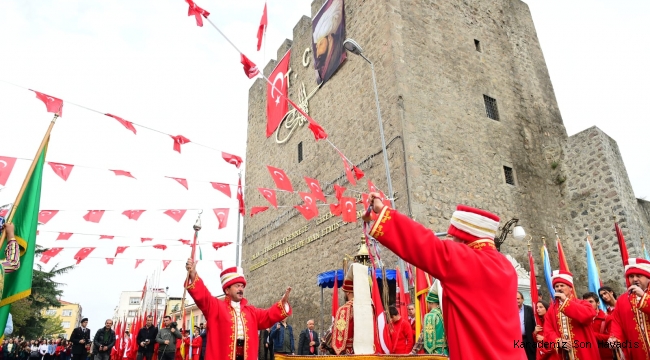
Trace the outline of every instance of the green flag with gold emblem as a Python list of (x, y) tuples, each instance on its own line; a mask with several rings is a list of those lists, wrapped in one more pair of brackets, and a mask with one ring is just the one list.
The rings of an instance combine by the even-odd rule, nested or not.
[[(9, 220), (15, 224), (15, 236), (20, 248), (20, 266), (16, 271), (5, 274), (3, 268), (4, 281), (0, 303), (0, 331), (4, 331), (12, 303), (29, 296), (31, 292), (33, 270), (34, 262), (39, 209), (41, 193), (42, 177), (43, 168), (49, 139), (47, 139), (36, 159), (35, 164), (25, 179), (26, 186), (15, 202)], [(2, 242), (0, 253), (4, 257), (8, 239)]]

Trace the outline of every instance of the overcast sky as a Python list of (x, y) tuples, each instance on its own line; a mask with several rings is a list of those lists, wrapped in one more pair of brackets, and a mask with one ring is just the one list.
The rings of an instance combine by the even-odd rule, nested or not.
[[(49, 168), (45, 170), (41, 210), (64, 210), (41, 228), (40, 245), (78, 247), (66, 249), (43, 268), (48, 269), (55, 264), (70, 265), (78, 248), (90, 245), (98, 248), (72, 272), (57, 280), (65, 283), (63, 300), (80, 303), (92, 329), (97, 329), (105, 318), (111, 317), (122, 290), (140, 290), (148, 276), (160, 268), (162, 259), (175, 260), (161, 276), (160, 287), (169, 286), (170, 296), (181, 296), (185, 260), (191, 251), (175, 239), (191, 239), (198, 210), (189, 210), (178, 224), (161, 212), (165, 209), (204, 209), (202, 230), (199, 237), (204, 259), (198, 269), (215, 295), (220, 292), (219, 273), (212, 260), (223, 260), (225, 266), (234, 265), (234, 245), (215, 251), (209, 244), (214, 241), (234, 241), (236, 233), (236, 201), (211, 188), (209, 181), (237, 183), (237, 169), (221, 160), (220, 152), (191, 144), (182, 145), (182, 155), (173, 151), (170, 137), (138, 127), (136, 136), (111, 118), (67, 104), (53, 131), (47, 160), (77, 165), (66, 182), (59, 178)], [(31, 88), (104, 113), (110, 113), (172, 135), (182, 135), (195, 142), (241, 156), (245, 155), (248, 90), (253, 81), (244, 78), (238, 55), (209, 24), (200, 29), (187, 14), (185, 1), (3, 0), (0, 6), (0, 79)], [(595, 125), (618, 141), (636, 197), (650, 196), (650, 167), (647, 138), (650, 127), (647, 113), (649, 90), (648, 50), (650, 5), (649, 1), (530, 0), (529, 3), (567, 131), (570, 135)], [(209, 17), (258, 65), (263, 68), (285, 38), (292, 38), (292, 29), (302, 15), (310, 15), (310, 1), (270, 1), (266, 50), (255, 52), (256, 34), (264, 0), (230, 1), (203, 0), (198, 3), (213, 14)], [(52, 116), (32, 92), (0, 82), (1, 156), (32, 158)], [(0, 205), (13, 201), (30, 163), (20, 160), (0, 197)], [(232, 207), (227, 228), (220, 231), (212, 208)], [(99, 224), (85, 222), (81, 217), (90, 209), (120, 210), (107, 212)], [(147, 209), (138, 222), (126, 219), (120, 212), (131, 209)], [(154, 237), (154, 241), (143, 245), (167, 244), (167, 250), (138, 247), (140, 237)], [(117, 257), (113, 266), (106, 265), (105, 257), (113, 257), (118, 244), (133, 246)], [(130, 170), (138, 180), (115, 176), (106, 169)], [(69, 241), (55, 241), (58, 232), (72, 232), (91, 235), (74, 235)], [(188, 190), (165, 176), (188, 178)], [(122, 236), (111, 240), (98, 240), (100, 234)], [(135, 259), (148, 259), (134, 271)]]

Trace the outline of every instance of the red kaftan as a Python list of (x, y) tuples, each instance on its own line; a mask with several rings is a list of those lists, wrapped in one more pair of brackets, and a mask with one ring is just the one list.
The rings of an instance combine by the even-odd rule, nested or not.
[[(650, 294), (647, 289), (646, 292), (639, 301), (636, 296), (630, 297), (628, 293), (624, 293), (618, 297), (615, 309), (612, 315), (611, 328), (610, 336), (619, 340), (625, 348), (622, 349), (625, 355), (626, 360), (643, 360), (650, 359)], [(645, 331), (641, 331), (642, 327)]]
[(202, 345), (202, 337), (198, 335), (196, 335), (193, 339), (191, 344), (192, 348), (192, 352), (191, 356), (192, 360), (198, 360), (200, 357), (200, 353)]
[(521, 360), (527, 358), (523, 348), (515, 348), (513, 339), (521, 339), (521, 332), (518, 306), (516, 301), (517, 277), (514, 267), (503, 255), (496, 251), (493, 243), (477, 241), (470, 246), (452, 241), (442, 241), (435, 236), (432, 231), (394, 210), (385, 207), (380, 214), (371, 231), (371, 235), (403, 259), (439, 279), (444, 290), (442, 296), (443, 320), (447, 335), (450, 359), (480, 359)]
[[(549, 308), (545, 316), (544, 327), (544, 341), (549, 343), (557, 348), (561, 341), (566, 341), (565, 330), (569, 337), (568, 341), (574, 346), (572, 350), (574, 360), (596, 360), (600, 359), (597, 341), (592, 326), (593, 319), (596, 317), (596, 311), (589, 302), (571, 297), (564, 301), (561, 306), (556, 300)], [(557, 350), (562, 357), (568, 352), (561, 349)], [(562, 324), (566, 324), (563, 328)]]
[(592, 326), (593, 331), (597, 341), (601, 360), (613, 360), (613, 351), (608, 347), (607, 342), (609, 337), (610, 327), (611, 322), (609, 318), (606, 313), (599, 309), (596, 317), (593, 321)]
[(411, 351), (414, 345), (413, 337), (413, 333), (410, 324), (408, 320), (404, 320), (404, 318), (400, 318), (400, 320), (396, 322), (393, 322), (393, 328), (391, 333), (391, 337), (393, 348), (390, 354), (410, 354)]
[[(234, 360), (236, 348), (236, 326), (235, 311), (231, 305), (231, 301), (228, 296), (223, 300), (218, 300), (212, 296), (199, 276), (187, 287), (189, 293), (195, 301), (198, 307), (203, 313), (210, 327), (206, 340), (207, 344), (205, 351), (205, 360)], [(247, 304), (247, 299), (243, 299), (240, 304), (245, 337), (244, 353), (244, 360), (256, 360), (258, 356), (258, 330), (265, 329), (289, 316), (291, 312), (291, 308), (286, 309), (280, 301), (267, 309), (259, 309)]]

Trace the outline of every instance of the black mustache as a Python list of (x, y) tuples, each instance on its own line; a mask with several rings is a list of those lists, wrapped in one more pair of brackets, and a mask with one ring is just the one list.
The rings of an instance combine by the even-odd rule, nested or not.
[(239, 295), (243, 295), (243, 291), (238, 291), (237, 294)]

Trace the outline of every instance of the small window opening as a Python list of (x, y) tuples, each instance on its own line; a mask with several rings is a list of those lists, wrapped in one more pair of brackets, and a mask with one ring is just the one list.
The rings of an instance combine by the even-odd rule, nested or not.
[(299, 163), (302, 162), (303, 158), (303, 144), (301, 141), (298, 145), (298, 161)]
[(474, 39), (474, 41), (475, 47), (477, 52), (482, 52), (480, 41), (476, 39)]
[(503, 166), (503, 167), (505, 178), (506, 183), (510, 185), (515, 185), (513, 170), (512, 168), (507, 166)]
[(486, 95), (484, 95), (484, 99), (486, 110), (486, 116), (494, 120), (499, 120), (499, 116), (496, 99), (490, 97)]

